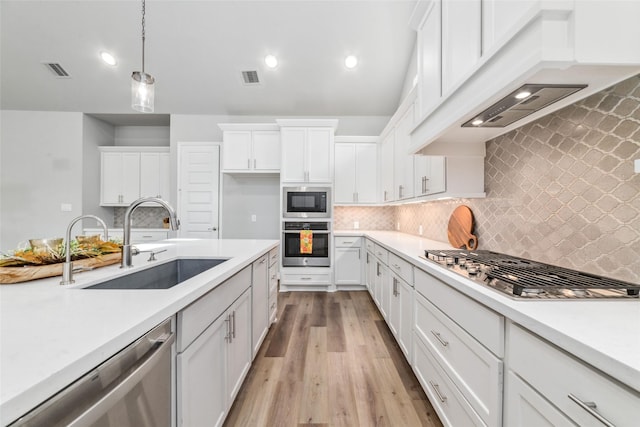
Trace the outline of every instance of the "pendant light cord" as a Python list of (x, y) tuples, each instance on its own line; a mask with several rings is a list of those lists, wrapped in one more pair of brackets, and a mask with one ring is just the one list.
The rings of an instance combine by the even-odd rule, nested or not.
[(144, 68), (145, 60), (145, 40), (146, 36), (145, 29), (145, 0), (142, 0), (142, 53), (142, 73), (144, 76), (145, 72), (145, 66)]

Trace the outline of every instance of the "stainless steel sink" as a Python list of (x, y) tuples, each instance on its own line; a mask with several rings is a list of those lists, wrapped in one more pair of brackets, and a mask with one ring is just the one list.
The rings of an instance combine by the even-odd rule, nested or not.
[(226, 259), (177, 259), (126, 275), (109, 280), (84, 288), (85, 289), (168, 289), (226, 261)]

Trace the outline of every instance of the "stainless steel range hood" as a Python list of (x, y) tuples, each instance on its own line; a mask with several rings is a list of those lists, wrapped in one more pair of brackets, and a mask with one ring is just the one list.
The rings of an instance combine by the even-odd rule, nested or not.
[(470, 128), (485, 127), (501, 128), (507, 126), (572, 94), (588, 86), (585, 84), (525, 84), (489, 107), (460, 126)]

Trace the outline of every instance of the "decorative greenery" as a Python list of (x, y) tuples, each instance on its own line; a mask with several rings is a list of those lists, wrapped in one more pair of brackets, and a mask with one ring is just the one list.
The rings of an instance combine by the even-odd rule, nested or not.
[[(2, 254), (0, 258), (0, 267), (39, 266), (64, 262), (66, 257), (64, 242), (54, 248), (45, 247), (43, 248), (29, 248), (21, 250), (17, 250), (10, 254)], [(108, 254), (120, 252), (122, 246), (120, 242), (114, 241), (104, 241), (97, 239), (91, 239), (80, 242), (74, 239), (70, 243), (70, 251), (72, 260), (97, 257)]]

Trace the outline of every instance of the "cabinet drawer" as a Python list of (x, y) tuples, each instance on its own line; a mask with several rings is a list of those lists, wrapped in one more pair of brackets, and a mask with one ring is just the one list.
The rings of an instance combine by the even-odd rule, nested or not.
[(460, 326), (501, 359), (504, 355), (504, 317), (483, 306), (462, 294), (436, 278), (421, 270), (415, 268), (415, 289)]
[(150, 242), (156, 241), (163, 240), (168, 238), (168, 231), (143, 231), (139, 230), (137, 231), (131, 231), (131, 241), (133, 244), (137, 243)]
[(421, 339), (414, 335), (414, 372), (437, 412), (440, 419), (445, 426), (455, 427), (462, 426), (487, 426), (473, 409), (440, 367), (431, 354)]
[(388, 265), (388, 257), (389, 253), (386, 249), (381, 246), (375, 243), (374, 248), (374, 253), (377, 258), (383, 263), (387, 265)]
[(251, 286), (252, 271), (250, 266), (248, 266), (226, 281), (178, 313), (177, 322), (177, 352), (179, 353), (183, 351), (211, 324), (247, 289)]
[[(509, 367), (535, 389), (580, 426), (603, 426), (596, 416), (600, 416), (616, 427), (637, 426), (640, 419), (640, 394), (619, 385), (594, 369), (527, 331), (514, 324), (509, 324), (509, 335), (507, 352)], [(596, 408), (589, 408), (594, 403)]]
[(279, 248), (278, 247), (271, 249), (269, 252), (269, 266), (270, 268), (275, 266), (277, 268), (279, 257)]
[(402, 259), (393, 253), (389, 253), (388, 257), (389, 265), (390, 269), (396, 274), (400, 277), (411, 286), (413, 287), (414, 283), (413, 270), (413, 266), (409, 263), (403, 259)]
[(502, 410), (502, 362), (420, 294), (415, 294), (415, 321), (414, 330), (416, 334), (426, 345), (430, 352), (477, 413), (481, 416), (485, 423), (492, 426), (500, 426)]
[(338, 236), (336, 237), (335, 238), (335, 246), (338, 247), (361, 247), (361, 237), (351, 236)]
[(365, 246), (366, 250), (370, 252), (375, 253), (375, 245), (372, 240), (366, 239), (365, 240)]
[(329, 273), (323, 274), (312, 273), (308, 274), (282, 274), (282, 281), (287, 284), (327, 285), (331, 283), (331, 276)]

